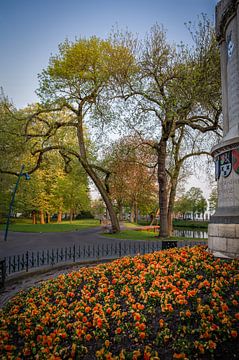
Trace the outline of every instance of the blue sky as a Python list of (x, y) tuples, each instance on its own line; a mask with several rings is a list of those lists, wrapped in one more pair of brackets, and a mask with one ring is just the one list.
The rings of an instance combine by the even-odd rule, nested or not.
[(18, 108), (38, 100), (35, 91), (38, 86), (37, 74), (47, 66), (50, 55), (57, 52), (58, 44), (67, 38), (71, 40), (81, 36), (88, 37), (95, 35), (103, 38), (107, 36), (114, 25), (118, 24), (119, 28), (125, 28), (134, 33), (138, 33), (142, 38), (154, 23), (162, 23), (167, 30), (169, 41), (190, 43), (190, 36), (183, 23), (190, 21), (194, 22), (201, 13), (207, 13), (210, 19), (214, 19), (214, 11), (217, 0), (83, 0), (0, 0), (0, 86)]

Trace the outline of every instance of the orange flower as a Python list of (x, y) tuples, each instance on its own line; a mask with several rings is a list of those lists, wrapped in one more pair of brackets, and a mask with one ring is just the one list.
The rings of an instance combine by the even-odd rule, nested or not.
[(174, 311), (173, 310), (173, 308), (171, 304), (167, 303), (166, 305), (166, 309), (170, 312)]
[(228, 304), (222, 303), (221, 307), (223, 311), (228, 311), (229, 309), (230, 308), (226, 305)]
[(120, 334), (122, 331), (122, 329), (118, 327), (115, 331), (116, 334)]
[(234, 338), (236, 338), (238, 335), (237, 331), (235, 330), (231, 330), (231, 336)]
[(235, 316), (236, 319), (239, 320), (239, 313), (236, 313)]
[(101, 328), (103, 323), (102, 319), (100, 318), (98, 318), (97, 321), (97, 327)]
[(111, 352), (107, 354), (106, 353), (105, 358), (107, 360), (114, 360), (114, 357), (112, 357), (112, 353)]
[(185, 359), (186, 357), (185, 353), (174, 353), (173, 356), (173, 358), (178, 359)]
[(105, 344), (104, 342), (106, 348), (108, 348), (110, 344), (110, 341), (109, 340), (105, 340)]
[(141, 354), (140, 350), (136, 350), (133, 352), (133, 356), (132, 360), (137, 360), (141, 355)]
[(185, 314), (186, 314), (187, 317), (190, 317), (191, 315), (191, 311), (190, 310), (186, 310)]
[(145, 332), (140, 332), (139, 337), (142, 339), (144, 339), (146, 336)]
[(26, 329), (25, 331), (25, 335), (28, 336), (31, 332), (31, 330), (30, 329)]
[(138, 303), (137, 306), (137, 307), (139, 310), (143, 310), (145, 306), (142, 304)]
[(86, 340), (89, 341), (90, 341), (92, 337), (91, 334), (86, 334), (85, 337)]
[(29, 348), (25, 348), (24, 350), (23, 348), (23, 353), (25, 356), (29, 356), (31, 353), (30, 349)]
[(211, 340), (209, 340), (208, 345), (209, 343), (209, 348), (212, 349), (216, 349), (216, 343)]
[(6, 351), (10, 351), (14, 350), (15, 347), (13, 345), (7, 344), (8, 345), (4, 345), (6, 346), (4, 347)]
[(162, 328), (164, 325), (164, 321), (165, 320), (161, 319), (159, 321), (160, 328)]
[(150, 352), (146, 351), (145, 353), (144, 351), (144, 360), (150, 360), (151, 356)]
[(64, 333), (59, 334), (64, 340), (67, 336), (67, 333), (66, 332), (62, 332)]
[(139, 321), (141, 317), (142, 316), (138, 313), (134, 313), (134, 315), (133, 316), (135, 321)]
[(140, 323), (138, 326), (138, 327), (141, 331), (145, 330), (146, 326), (144, 323)]
[(91, 309), (90, 307), (86, 307), (85, 310), (86, 313), (89, 313)]

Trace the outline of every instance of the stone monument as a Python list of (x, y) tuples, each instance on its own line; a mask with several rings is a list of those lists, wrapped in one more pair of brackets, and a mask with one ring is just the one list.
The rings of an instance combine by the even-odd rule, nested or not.
[(239, 0), (220, 0), (216, 6), (216, 33), (218, 42), (220, 47), (221, 67), (222, 91), (223, 121), (223, 137), (220, 143), (212, 149), (212, 154), (214, 158), (216, 170), (215, 171), (218, 189), (218, 206), (216, 211), (210, 221), (208, 232), (208, 248), (216, 257), (233, 258), (239, 258)]

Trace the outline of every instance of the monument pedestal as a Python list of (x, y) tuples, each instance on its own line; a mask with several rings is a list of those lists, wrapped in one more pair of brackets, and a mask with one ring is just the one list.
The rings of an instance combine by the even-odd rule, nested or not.
[(216, 178), (218, 182), (218, 206), (215, 214), (211, 218), (208, 230), (208, 247), (215, 257), (231, 258), (235, 258), (239, 257), (239, 126), (238, 128), (238, 136), (230, 139), (226, 139), (212, 149), (212, 153), (214, 157), (216, 169)]
[(208, 247), (215, 257), (234, 258), (239, 258), (239, 5), (239, 0), (221, 0), (216, 7), (216, 33), (220, 47), (222, 90), (223, 124), (224, 135), (221, 142), (211, 150), (215, 163), (215, 171), (218, 188), (218, 206), (216, 212), (211, 218), (208, 231)]
[(208, 235), (208, 246), (209, 250), (215, 257), (228, 258), (234, 259), (239, 257), (239, 224), (209, 224)]

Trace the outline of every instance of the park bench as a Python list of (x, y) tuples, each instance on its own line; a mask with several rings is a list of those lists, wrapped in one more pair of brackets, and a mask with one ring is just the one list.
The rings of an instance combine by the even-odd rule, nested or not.
[(135, 228), (136, 231), (146, 231), (148, 232), (153, 231), (155, 233), (157, 231), (159, 231), (160, 227), (159, 225), (151, 225), (147, 226), (143, 226)]

